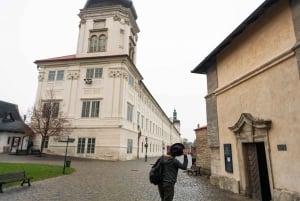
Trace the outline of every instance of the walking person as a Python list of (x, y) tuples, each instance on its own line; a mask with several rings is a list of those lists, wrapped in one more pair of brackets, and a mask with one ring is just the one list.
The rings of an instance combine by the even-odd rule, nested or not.
[[(172, 201), (174, 196), (174, 187), (177, 180), (178, 170), (179, 169), (186, 170), (187, 168), (188, 161), (187, 156), (187, 152), (185, 149), (184, 145), (180, 143), (176, 143), (171, 146), (169, 152), (168, 150), (167, 155), (163, 155), (161, 158), (161, 164), (163, 168), (162, 181), (158, 186), (159, 193), (162, 201)], [(175, 157), (178, 156), (182, 156), (180, 155), (184, 155), (184, 162), (182, 163), (178, 161)]]

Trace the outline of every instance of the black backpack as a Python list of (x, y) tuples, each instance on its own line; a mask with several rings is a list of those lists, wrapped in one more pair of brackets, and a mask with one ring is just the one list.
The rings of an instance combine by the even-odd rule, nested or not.
[(160, 157), (152, 167), (149, 173), (149, 177), (150, 183), (154, 184), (155, 185), (160, 184), (162, 182), (163, 170), (163, 166), (161, 162), (161, 158), (163, 157)]

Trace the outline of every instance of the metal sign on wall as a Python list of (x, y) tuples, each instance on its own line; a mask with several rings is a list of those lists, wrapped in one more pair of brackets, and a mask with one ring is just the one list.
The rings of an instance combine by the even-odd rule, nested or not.
[(225, 166), (225, 170), (228, 172), (233, 173), (233, 169), (232, 156), (231, 144), (224, 144), (224, 152)]

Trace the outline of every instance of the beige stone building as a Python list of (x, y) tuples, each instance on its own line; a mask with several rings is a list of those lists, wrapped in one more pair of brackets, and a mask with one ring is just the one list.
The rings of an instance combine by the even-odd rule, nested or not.
[(300, 162), (299, 158), (300, 150), (299, 144), (300, 140), (300, 55), (300, 0), (267, 0), (258, 8), (198, 65), (192, 72), (207, 75), (208, 93), (206, 97), (207, 107), (207, 127), (209, 139), (209, 144), (212, 150), (211, 181), (222, 188), (238, 193), (247, 195), (258, 200), (288, 201), (300, 200)]
[[(73, 130), (69, 137), (76, 139), (74, 143), (69, 143), (68, 155), (81, 157), (110, 160), (129, 160), (145, 156), (146, 152), (148, 156), (158, 156), (166, 151), (166, 147), (176, 142), (180, 142), (180, 133), (176, 122), (176, 127), (151, 94), (143, 82), (143, 78), (135, 64), (136, 58), (139, 28), (137, 24), (137, 14), (132, 2), (128, 0), (118, 0), (114, 1), (104, 0), (88, 0), (79, 14), (80, 20), (77, 54), (35, 61), (39, 71), (39, 80), (36, 98), (36, 104), (41, 101), (47, 102), (47, 93), (53, 89), (59, 110), (70, 120)], [(45, 152), (52, 154), (65, 154), (65, 144), (49, 138), (45, 144)], [(39, 144), (40, 139), (38, 137), (35, 144)], [(145, 143), (149, 144), (146, 150)]]

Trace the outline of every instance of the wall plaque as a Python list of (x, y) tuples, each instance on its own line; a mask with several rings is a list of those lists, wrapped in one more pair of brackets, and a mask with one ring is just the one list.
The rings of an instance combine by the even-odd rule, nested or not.
[(231, 144), (224, 144), (224, 154), (225, 166), (225, 170), (228, 172), (233, 173), (233, 169), (232, 156)]
[(287, 151), (287, 145), (285, 144), (278, 144), (277, 147), (278, 151)]

